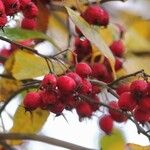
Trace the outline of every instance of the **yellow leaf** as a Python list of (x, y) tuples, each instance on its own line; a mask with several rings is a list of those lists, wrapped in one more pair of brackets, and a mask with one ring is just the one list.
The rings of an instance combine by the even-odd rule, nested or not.
[(21, 85), (21, 82), (17, 81), (18, 80), (13, 80), (4, 78), (0, 78), (0, 101), (6, 101), (13, 93), (19, 89), (20, 89)]
[(99, 49), (101, 53), (102, 54), (109, 60), (114, 74), (115, 75), (114, 67), (115, 61), (114, 57), (112, 53), (107, 45), (101, 36), (99, 30), (100, 29), (93, 26), (90, 26), (83, 18), (79, 16), (80, 15), (71, 9), (67, 7), (66, 8), (70, 17), (75, 24), (81, 31), (87, 39)]
[[(13, 77), (19, 80), (35, 78), (36, 77), (44, 75), (49, 72), (49, 69), (47, 64), (44, 58), (39, 57), (31, 53), (25, 52), (26, 51), (17, 50), (9, 59), (7, 63), (6, 61), (6, 68), (8, 72), (12, 74)], [(57, 61), (51, 60), (49, 63), (51, 70), (55, 73), (59, 75), (60, 74), (61, 74), (68, 69), (68, 65), (66, 64), (61, 63)]]
[(142, 146), (137, 144), (129, 143), (127, 145), (126, 143), (127, 150), (150, 150), (150, 145), (148, 146)]
[(141, 56), (137, 56), (131, 55), (133, 56), (128, 56), (126, 57), (126, 61), (124, 63), (124, 68), (127, 72), (127, 74), (128, 74), (138, 71), (142, 69), (144, 69), (145, 72), (149, 74), (150, 74), (150, 56), (143, 56), (139, 57)]
[(114, 129), (113, 133), (111, 135), (107, 135), (103, 136), (100, 140), (100, 146), (102, 150), (125, 150), (125, 140), (123, 135), (121, 131), (117, 129)]
[[(37, 109), (31, 113), (29, 112), (25, 112), (25, 109), (24, 108), (19, 106), (14, 116), (14, 118), (13, 123), (14, 123), (12, 128), (11, 128), (10, 132), (21, 133), (35, 133), (39, 131), (42, 127), (46, 121), (48, 117), (49, 113), (49, 112), (44, 110), (38, 109)], [(15, 141), (11, 141), (12, 146), (13, 145), (17, 145), (22, 143), (22, 141), (17, 141), (13, 140)]]

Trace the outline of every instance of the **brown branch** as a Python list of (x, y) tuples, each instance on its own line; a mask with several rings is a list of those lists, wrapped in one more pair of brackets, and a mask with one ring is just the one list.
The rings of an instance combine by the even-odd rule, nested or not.
[(30, 140), (42, 142), (49, 144), (55, 145), (57, 146), (66, 148), (72, 150), (95, 150), (93, 149), (84, 147), (77, 145), (64, 141), (52, 138), (42, 135), (31, 134), (15, 133), (0, 133), (0, 140)]
[(14, 80), (15, 80), (11, 75), (5, 74), (0, 74), (0, 77), (9, 79)]

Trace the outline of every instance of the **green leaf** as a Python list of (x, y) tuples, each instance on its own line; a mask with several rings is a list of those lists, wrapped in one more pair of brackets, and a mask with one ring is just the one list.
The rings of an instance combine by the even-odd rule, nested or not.
[(93, 26), (90, 26), (81, 16), (74, 11), (68, 7), (66, 7), (67, 10), (70, 17), (75, 24), (81, 31), (88, 40), (97, 47), (100, 51), (110, 62), (112, 69), (115, 75), (114, 67), (115, 61), (115, 59), (111, 51), (101, 36), (99, 30), (100, 29)]
[(5, 28), (3, 33), (2, 29), (1, 31), (0, 29), (0, 36), (4, 36), (8, 38), (9, 39), (13, 40), (18, 41), (29, 39), (43, 39), (48, 41), (54, 45), (58, 50), (61, 50), (55, 43), (52, 38), (51, 38), (45, 34), (41, 32), (37, 31), (27, 30), (28, 29), (14, 28)]
[(121, 131), (117, 129), (114, 129), (113, 133), (110, 135), (104, 135), (100, 140), (100, 146), (102, 150), (111, 150), (109, 149), (114, 150), (124, 150), (125, 148), (125, 140), (123, 135)]
[[(11, 73), (14, 78), (20, 80), (27, 79), (31, 79), (37, 77), (42, 76), (46, 74), (50, 71), (48, 66), (44, 58), (39, 57), (31, 53), (24, 51), (20, 50), (16, 50), (16, 52), (11, 56), (9, 58), (5, 64), (5, 67), (8, 72)], [(60, 62), (52, 60), (49, 63), (49, 65), (51, 69), (54, 73), (58, 75), (62, 74), (68, 69), (68, 65), (67, 64), (63, 64), (63, 66)]]
[[(25, 112), (25, 109), (24, 108), (19, 106), (15, 113), (13, 122), (13, 126), (10, 131), (10, 132), (21, 133), (37, 133), (43, 126), (47, 119), (49, 115), (49, 112), (44, 110), (38, 109), (34, 110), (36, 111), (29, 112)], [(21, 144), (22, 142), (23, 141), (18, 141), (12, 140), (10, 144), (15, 145)]]

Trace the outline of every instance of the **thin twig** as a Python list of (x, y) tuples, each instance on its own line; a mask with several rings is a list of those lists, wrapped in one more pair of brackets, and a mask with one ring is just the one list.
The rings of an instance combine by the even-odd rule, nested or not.
[(63, 141), (56, 139), (52, 138), (42, 135), (31, 134), (15, 133), (0, 133), (0, 140), (30, 140), (42, 142), (49, 144), (55, 145), (57, 146), (66, 148), (72, 150), (96, 150), (94, 149), (88, 148), (77, 145), (64, 141)]

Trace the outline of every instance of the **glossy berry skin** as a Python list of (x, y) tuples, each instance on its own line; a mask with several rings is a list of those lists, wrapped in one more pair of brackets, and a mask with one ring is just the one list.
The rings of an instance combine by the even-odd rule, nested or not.
[(41, 83), (41, 86), (45, 88), (55, 88), (57, 84), (57, 79), (55, 75), (53, 74), (49, 74), (45, 75)]
[(94, 5), (92, 6), (90, 6), (80, 15), (90, 24), (96, 25), (107, 26), (109, 22), (109, 16), (107, 12), (102, 8), (98, 6)]
[(110, 102), (109, 102), (108, 106), (112, 108), (114, 108), (112, 109), (109, 109), (109, 112), (113, 120), (115, 120), (115, 121), (120, 123), (126, 121), (127, 119), (127, 117), (119, 112), (118, 112), (114, 110), (112, 110), (115, 109), (117, 110), (121, 110), (120, 109), (117, 102), (116, 101), (112, 101)]
[(37, 27), (37, 23), (35, 19), (24, 18), (21, 23), (21, 27), (25, 29), (33, 30), (34, 29)]
[(148, 112), (138, 107), (134, 110), (133, 116), (134, 115), (135, 120), (143, 124), (149, 121), (150, 121), (150, 112)]
[(79, 102), (76, 108), (77, 113), (79, 116), (79, 118), (83, 118), (86, 117), (90, 118), (92, 115), (92, 110), (89, 104), (88, 103), (83, 101), (84, 102)]
[(118, 104), (120, 108), (121, 109), (125, 111), (131, 111), (136, 107), (136, 103), (137, 104), (135, 99), (133, 98), (131, 93), (129, 92), (125, 92), (121, 94), (118, 101)]
[(110, 115), (105, 115), (101, 117), (99, 121), (99, 125), (100, 129), (104, 131), (105, 133), (109, 135), (110, 134), (112, 133), (113, 127), (113, 121)]
[(139, 101), (139, 106), (141, 109), (146, 111), (150, 113), (150, 97), (148, 96), (147, 96), (143, 98)]
[(146, 94), (147, 90), (147, 82), (143, 80), (136, 80), (132, 82), (130, 86), (130, 90), (135, 99), (139, 100)]
[(123, 42), (120, 40), (116, 41), (114, 41), (110, 46), (110, 48), (113, 54), (118, 57), (122, 57), (125, 50), (125, 48)]
[(28, 93), (27, 93), (23, 101), (24, 106), (27, 111), (32, 111), (39, 107), (41, 103), (41, 97), (39, 93), (37, 92), (30, 92)]
[(58, 88), (62, 93), (67, 94), (71, 94), (76, 88), (76, 83), (71, 77), (64, 75), (65, 76), (60, 76), (57, 81), (57, 84)]
[(130, 85), (128, 84), (122, 84), (120, 85), (116, 88), (116, 91), (119, 96), (120, 95), (125, 92), (130, 92)]
[(81, 62), (82, 63), (78, 63), (75, 68), (76, 73), (82, 77), (83, 78), (85, 78), (89, 76), (89, 74), (90, 76), (92, 72), (91, 68), (87, 63)]

